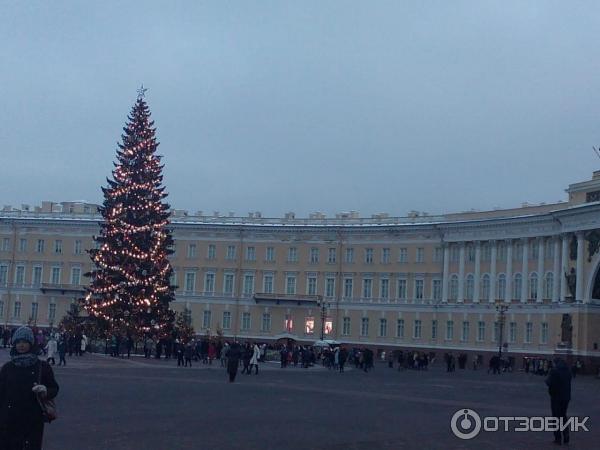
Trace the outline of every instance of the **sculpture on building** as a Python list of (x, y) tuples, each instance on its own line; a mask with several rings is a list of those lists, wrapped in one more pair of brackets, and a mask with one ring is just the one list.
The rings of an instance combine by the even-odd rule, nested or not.
[(570, 272), (565, 274), (566, 283), (570, 293), (570, 297), (575, 300), (576, 292), (576, 278), (577, 276), (574, 268), (571, 268)]
[(561, 331), (561, 343), (568, 347), (572, 347), (572, 332), (573, 328), (572, 324), (571, 315), (569, 314), (562, 314)]

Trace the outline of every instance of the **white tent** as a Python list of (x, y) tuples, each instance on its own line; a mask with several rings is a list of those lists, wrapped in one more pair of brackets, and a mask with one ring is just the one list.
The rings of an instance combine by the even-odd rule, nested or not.
[(315, 347), (328, 347), (338, 345), (340, 345), (340, 342), (334, 340), (328, 339), (323, 339), (325, 340), (320, 340), (316, 341), (313, 345)]

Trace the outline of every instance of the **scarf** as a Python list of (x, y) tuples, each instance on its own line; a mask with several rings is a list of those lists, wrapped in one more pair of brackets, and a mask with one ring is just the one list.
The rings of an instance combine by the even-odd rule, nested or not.
[(36, 364), (39, 360), (37, 354), (32, 353), (32, 352), (20, 354), (15, 351), (17, 350), (13, 348), (10, 353), (11, 359), (14, 365), (18, 367), (30, 367)]

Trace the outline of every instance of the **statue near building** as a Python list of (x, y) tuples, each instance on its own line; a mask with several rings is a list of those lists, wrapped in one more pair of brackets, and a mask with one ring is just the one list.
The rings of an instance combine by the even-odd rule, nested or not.
[(571, 268), (570, 272), (565, 274), (566, 283), (570, 293), (570, 297), (575, 300), (576, 292), (576, 278), (577, 276), (574, 268)]
[(561, 343), (568, 347), (572, 347), (572, 320), (570, 314), (562, 314), (561, 331)]

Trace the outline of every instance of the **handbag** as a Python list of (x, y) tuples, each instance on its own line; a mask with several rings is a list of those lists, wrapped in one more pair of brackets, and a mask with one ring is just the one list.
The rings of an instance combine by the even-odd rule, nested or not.
[[(44, 422), (50, 423), (58, 418), (57, 410), (55, 402), (53, 399), (43, 398), (39, 393), (36, 397), (39, 405), (42, 411), (43, 417)], [(42, 376), (42, 364), (40, 363), (38, 374), (38, 384), (42, 384), (41, 380)]]

